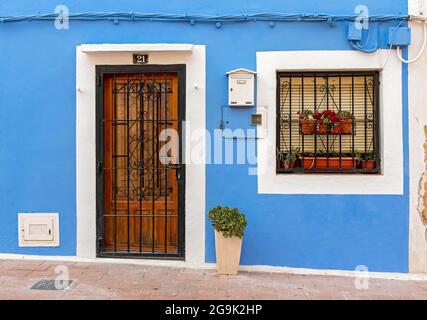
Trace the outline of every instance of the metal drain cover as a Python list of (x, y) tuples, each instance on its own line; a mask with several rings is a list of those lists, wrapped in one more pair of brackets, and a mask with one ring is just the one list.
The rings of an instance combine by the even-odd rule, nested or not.
[(29, 289), (34, 290), (46, 290), (59, 291), (68, 289), (72, 288), (72, 287), (75, 282), (74, 280), (64, 280), (58, 281), (54, 279), (42, 279), (35, 284)]

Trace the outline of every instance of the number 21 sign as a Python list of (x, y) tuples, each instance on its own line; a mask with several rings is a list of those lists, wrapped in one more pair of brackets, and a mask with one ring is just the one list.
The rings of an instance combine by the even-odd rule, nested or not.
[(137, 53), (133, 54), (133, 63), (136, 64), (147, 64), (148, 62), (148, 54), (140, 54)]

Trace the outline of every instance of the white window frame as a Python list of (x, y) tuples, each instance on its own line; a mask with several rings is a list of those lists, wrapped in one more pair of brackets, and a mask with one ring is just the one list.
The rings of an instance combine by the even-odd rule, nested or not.
[[(258, 141), (258, 193), (263, 194), (337, 194), (348, 195), (379, 194), (388, 194), (403, 195), (403, 130), (402, 107), (402, 65), (392, 52), (385, 65), (390, 50), (379, 50), (371, 55), (355, 51), (324, 51), (317, 51), (257, 52), (257, 105), (266, 113), (267, 119), (264, 129), (265, 132)], [(276, 104), (277, 72), (301, 71), (369, 71), (380, 71), (380, 129), (382, 169), (382, 175), (302, 174), (283, 175), (276, 172)]]

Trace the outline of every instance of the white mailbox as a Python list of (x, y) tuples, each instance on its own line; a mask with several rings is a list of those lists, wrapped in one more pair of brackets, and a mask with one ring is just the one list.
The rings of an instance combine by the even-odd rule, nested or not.
[(227, 74), (229, 78), (229, 107), (242, 107), (246, 106), (249, 107), (255, 105), (255, 78), (256, 72), (250, 70), (244, 69), (238, 69), (228, 72)]

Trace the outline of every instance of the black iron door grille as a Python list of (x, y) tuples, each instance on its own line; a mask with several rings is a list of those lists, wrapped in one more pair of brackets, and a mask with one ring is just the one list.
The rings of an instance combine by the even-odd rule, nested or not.
[(278, 72), (277, 77), (277, 117), (276, 144), (277, 173), (335, 173), (358, 174), (381, 174), (379, 111), (379, 72), (306, 72), (292, 73)]
[(102, 257), (154, 257), (184, 259), (184, 203), (185, 169), (181, 141), (176, 141), (178, 154), (171, 154), (171, 149), (166, 153), (162, 150), (170, 140), (160, 139), (161, 133), (165, 130), (174, 130), (181, 138), (182, 122), (184, 118), (185, 84), (185, 66), (180, 65), (168, 66), (97, 66), (97, 240), (97, 256)]

